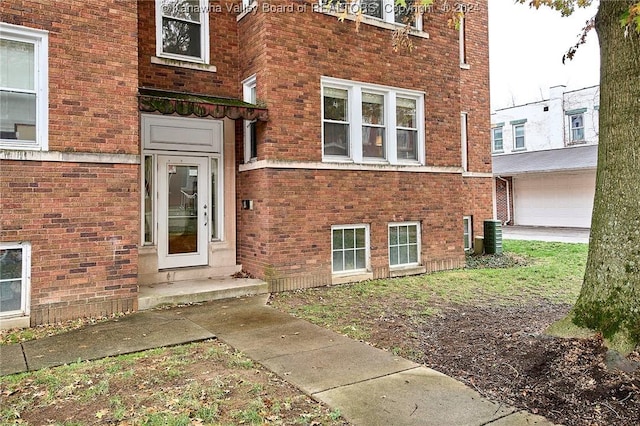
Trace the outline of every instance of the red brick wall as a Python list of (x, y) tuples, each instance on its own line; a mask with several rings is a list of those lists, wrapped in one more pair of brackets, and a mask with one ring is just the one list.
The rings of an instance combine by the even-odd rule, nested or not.
[(393, 52), (390, 30), (363, 24), (357, 33), (353, 22), (338, 22), (336, 17), (312, 12), (309, 6), (306, 13), (259, 13), (242, 19), (256, 24), (258, 34), (242, 35), (248, 40), (260, 39), (259, 34), (264, 34), (260, 42), (264, 53), (254, 53), (246, 61), (256, 58), (263, 59), (264, 67), (259, 68), (243, 63), (239, 66), (249, 75), (252, 69), (257, 69), (258, 97), (265, 101), (269, 109), (270, 119), (259, 142), (259, 158), (321, 161), (320, 77), (325, 76), (425, 91), (426, 140), (427, 165), (445, 166), (460, 165), (459, 126), (460, 81), (457, 53), (457, 32), (448, 28), (445, 15), (433, 13), (424, 23), (430, 39), (412, 37), (415, 48), (411, 53), (405, 51)]
[(130, 3), (117, 0), (33, 1), (14, 0), (0, 2), (0, 20), (11, 24), (49, 31), (49, 151), (116, 153), (137, 154), (139, 150), (137, 141), (138, 123), (136, 98), (137, 88), (137, 77), (136, 8)]
[(422, 229), (422, 263), (441, 262), (457, 266), (464, 262), (462, 231), (462, 210), (459, 187), (461, 179), (459, 175), (391, 172), (304, 170), (279, 170), (270, 169), (242, 173), (243, 181), (241, 192), (243, 197), (254, 201), (254, 210), (239, 210), (239, 256), (245, 270), (259, 277), (270, 277), (304, 276), (317, 282), (323, 276), (330, 283), (331, 267), (331, 225), (370, 224), (371, 266), (375, 274), (383, 276), (388, 269), (388, 226), (389, 222), (420, 221)]
[[(461, 110), (468, 113), (467, 131), (468, 149), (468, 171), (478, 173), (492, 173), (491, 154), (489, 79), (488, 30), (488, 5), (486, 0), (472, 3), (465, 16), (466, 35), (465, 40), (468, 69), (460, 68), (459, 72), (460, 78)], [(483, 220), (493, 219), (493, 186), (491, 177), (472, 177), (464, 178), (463, 195), (464, 215), (473, 216), (473, 236), (483, 236)]]
[[(257, 72), (257, 95), (269, 105), (270, 120), (259, 134), (258, 159), (321, 161), (320, 78), (325, 76), (423, 91), (425, 95), (426, 165), (461, 167), (460, 111), (469, 111), (469, 162), (471, 172), (491, 173), (491, 160), (488, 141), (489, 118), (487, 20), (486, 8), (469, 22), (470, 41), (469, 60), (475, 64), (468, 70), (461, 70), (458, 55), (458, 32), (447, 26), (447, 15), (434, 12), (425, 16), (424, 27), (430, 39), (412, 37), (414, 51), (392, 52), (391, 30), (364, 25), (356, 33), (353, 22), (338, 23), (336, 17), (315, 13), (260, 13), (244, 17), (240, 22), (241, 45), (252, 46), (241, 55), (240, 67), (242, 78)], [(359, 171), (280, 170), (267, 169), (238, 173), (238, 199), (253, 199), (254, 211), (238, 210), (239, 260), (247, 271), (261, 277), (303, 277), (296, 285), (305, 286), (331, 282), (331, 225), (367, 223), (371, 225), (371, 265), (376, 277), (388, 273), (388, 223), (416, 219), (422, 223), (422, 260), (431, 270), (457, 266), (464, 262), (462, 216), (472, 214), (477, 232), (482, 233), (482, 220), (492, 218), (492, 179), (488, 177), (463, 178), (458, 174), (443, 174)]]
[(72, 318), (107, 314), (135, 309), (137, 302), (137, 247), (139, 240), (139, 166), (135, 164), (118, 164), (117, 154), (139, 154), (137, 99), (137, 20), (135, 3), (120, 1), (89, 0), (56, 2), (54, 1), (0, 1), (0, 18), (3, 22), (49, 31), (49, 151), (107, 154), (97, 163), (45, 161), (0, 161), (0, 242), (26, 241), (32, 243), (31, 324), (48, 323)]
[[(156, 55), (156, 37), (155, 2), (150, 0), (138, 1), (139, 67), (139, 86), (182, 92), (198, 93), (216, 96), (238, 98), (241, 94), (241, 88), (238, 70), (238, 35), (236, 14), (227, 12), (227, 4), (237, 4), (237, 1), (208, 2), (212, 6), (221, 5), (221, 12), (217, 12), (213, 8), (209, 14), (210, 50), (210, 64), (216, 67), (216, 72), (189, 69), (176, 66), (160, 65), (151, 63), (151, 57)], [(132, 1), (131, 6), (135, 7)]]

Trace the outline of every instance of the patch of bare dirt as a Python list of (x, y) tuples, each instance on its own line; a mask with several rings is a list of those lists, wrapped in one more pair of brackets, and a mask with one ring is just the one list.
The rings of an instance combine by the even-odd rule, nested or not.
[[(399, 351), (403, 355), (464, 382), (489, 399), (524, 409), (544, 416), (554, 423), (569, 425), (637, 425), (640, 421), (640, 371), (627, 372), (606, 366), (607, 351), (600, 338), (580, 339), (567, 339), (553, 338), (542, 334), (545, 328), (568, 313), (569, 306), (542, 302), (518, 306), (464, 306), (450, 305), (440, 306), (440, 314), (427, 317), (394, 314), (373, 320), (365, 315), (361, 320), (373, 328), (370, 340), (373, 345)], [(388, 312), (405, 312), (411, 310), (410, 301), (394, 301)], [(640, 354), (634, 352), (624, 361), (633, 367), (640, 359)]]

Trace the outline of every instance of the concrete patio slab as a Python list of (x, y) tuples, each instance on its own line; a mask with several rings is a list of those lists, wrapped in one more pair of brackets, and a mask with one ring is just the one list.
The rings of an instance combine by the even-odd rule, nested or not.
[(81, 360), (90, 360), (160, 347), (177, 345), (191, 342), (204, 340), (216, 337), (213, 333), (184, 318), (178, 317), (175, 312), (167, 311), (154, 312), (148, 311), (125, 317), (116, 320), (98, 324), (82, 329), (51, 337), (22, 343), (26, 358), (28, 370), (33, 370), (71, 363)]
[(0, 345), (0, 376), (8, 375), (17, 373), (27, 371), (27, 364), (20, 344), (15, 344), (11, 345)]
[(261, 362), (268, 359), (286, 355), (315, 350), (352, 342), (349, 338), (340, 335), (302, 320), (291, 319), (287, 322), (255, 329), (249, 328), (238, 331), (216, 333), (218, 338), (233, 347), (242, 348), (243, 352), (253, 359)]
[(458, 426), (471, 425), (482, 425), (512, 413), (513, 409), (506, 408), (482, 398), (480, 394), (457, 381), (439, 372), (423, 367), (418, 367), (413, 369), (390, 375), (345, 386), (314, 394), (315, 398), (331, 406), (340, 407), (342, 415), (352, 423), (359, 425), (392, 425), (397, 426), (454, 425)]
[(384, 376), (417, 367), (415, 363), (360, 342), (350, 341), (344, 344), (267, 359), (261, 362), (265, 366), (305, 392), (311, 395), (340, 386), (347, 385), (374, 378)]

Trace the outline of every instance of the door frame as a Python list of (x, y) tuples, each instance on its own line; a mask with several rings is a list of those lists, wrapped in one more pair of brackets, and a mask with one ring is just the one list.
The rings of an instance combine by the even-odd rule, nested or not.
[[(210, 172), (210, 158), (204, 157), (181, 155), (157, 155), (157, 241), (158, 269), (178, 268), (182, 267), (203, 266), (208, 264), (209, 222), (209, 203), (211, 191), (209, 180)], [(197, 216), (197, 248), (196, 252), (169, 254), (169, 175), (168, 170), (171, 165), (184, 166), (198, 166), (197, 193), (205, 196), (195, 197)]]

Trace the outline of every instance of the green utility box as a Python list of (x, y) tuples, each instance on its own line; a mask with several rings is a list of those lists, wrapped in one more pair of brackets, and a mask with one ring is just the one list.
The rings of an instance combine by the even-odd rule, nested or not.
[(501, 222), (498, 220), (484, 220), (484, 249), (486, 254), (503, 254), (502, 233)]

